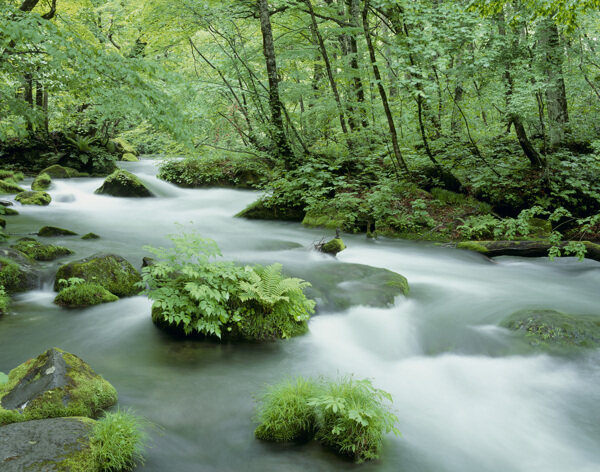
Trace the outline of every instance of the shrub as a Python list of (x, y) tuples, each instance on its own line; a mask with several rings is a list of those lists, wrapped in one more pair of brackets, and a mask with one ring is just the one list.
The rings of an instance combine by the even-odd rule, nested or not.
[(210, 261), (222, 255), (215, 241), (191, 234), (171, 237), (175, 247), (171, 249), (147, 247), (159, 259), (156, 263), (144, 268), (142, 285), (153, 302), (153, 317), (159, 325), (164, 324), (181, 330), (187, 335), (194, 333), (221, 338), (225, 335), (255, 340), (285, 338), (304, 333), (307, 329), (307, 321), (314, 310), (315, 302), (306, 298), (302, 290), (310, 285), (300, 279), (286, 278), (281, 272), (281, 266), (277, 264), (266, 267), (239, 266), (231, 262)]
[(1, 284), (0, 287), (0, 315), (7, 313), (9, 304), (10, 302), (10, 298)]
[(255, 431), (255, 436), (259, 439), (281, 442), (308, 438), (314, 433), (317, 440), (330, 447), (340, 454), (350, 456), (357, 462), (379, 458), (384, 435), (388, 433), (400, 434), (395, 425), (399, 419), (390, 411), (391, 395), (374, 387), (369, 380), (357, 380), (349, 376), (336, 381), (297, 379), (295, 383), (289, 380), (268, 388), (266, 392), (260, 399), (261, 403), (258, 408), (257, 420), (261, 423)]
[(100, 470), (104, 472), (119, 472), (125, 470), (130, 470), (138, 463), (143, 463), (143, 454), (147, 438), (143, 428), (147, 425), (145, 421), (127, 412), (118, 411), (106, 414), (94, 426), (91, 439), (91, 445), (95, 461)]

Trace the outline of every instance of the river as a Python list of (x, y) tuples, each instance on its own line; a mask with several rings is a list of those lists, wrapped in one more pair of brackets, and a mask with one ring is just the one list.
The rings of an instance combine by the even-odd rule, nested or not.
[[(120, 408), (131, 409), (154, 423), (145, 465), (136, 470), (157, 472), (240, 471), (332, 471), (345, 470), (411, 472), (597, 472), (600, 468), (600, 349), (570, 358), (531, 353), (513, 334), (496, 326), (506, 315), (523, 308), (551, 308), (575, 314), (600, 314), (600, 263), (591, 261), (503, 258), (491, 262), (480, 255), (416, 242), (367, 239), (358, 235), (344, 235), (348, 248), (335, 259), (309, 250), (312, 244), (332, 232), (305, 228), (295, 223), (236, 220), (232, 216), (257, 198), (256, 192), (221, 189), (181, 189), (156, 179), (156, 160), (121, 164), (139, 176), (158, 197), (149, 199), (127, 199), (93, 195), (103, 179), (55, 180), (49, 192), (54, 200), (48, 208), (15, 205), (21, 216), (8, 217), (8, 233), (24, 236), (50, 224), (83, 233), (96, 232), (102, 239), (87, 241), (74, 237), (52, 238), (51, 243), (68, 246), (76, 255), (46, 264), (40, 289), (15, 296), (10, 314), (0, 318), (0, 371), (5, 372), (54, 345), (80, 356), (118, 389)], [(408, 278), (412, 295), (398, 298), (389, 309), (355, 306), (343, 311), (322, 311), (310, 321), (310, 334), (296, 339), (259, 345), (232, 345), (174, 339), (156, 329), (150, 320), (150, 301), (142, 295), (83, 310), (66, 310), (53, 305), (52, 279), (59, 264), (100, 252), (119, 253), (139, 268), (147, 245), (167, 245), (167, 234), (192, 230), (217, 241), (226, 259), (260, 263), (281, 262), (287, 270), (316, 271), (325, 264), (337, 264), (342, 272), (346, 263), (358, 263), (395, 270)], [(255, 396), (266, 384), (297, 375), (347, 375), (372, 379), (375, 386), (392, 393), (402, 437), (387, 437), (381, 460), (356, 466), (314, 443), (288, 446), (261, 443), (253, 438)]]

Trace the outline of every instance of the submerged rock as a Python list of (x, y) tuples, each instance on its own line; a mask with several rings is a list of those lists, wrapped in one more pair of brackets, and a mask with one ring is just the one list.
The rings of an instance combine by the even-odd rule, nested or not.
[(36, 419), (75, 416), (96, 417), (100, 412), (116, 403), (117, 393), (113, 386), (92, 370), (90, 366), (78, 357), (57, 348), (52, 348), (39, 356), (22, 364), (10, 372), (8, 384), (0, 385), (0, 425)]
[(386, 307), (393, 304), (398, 295), (409, 295), (409, 286), (406, 278), (398, 273), (388, 270), (360, 264), (341, 263), (333, 262), (314, 263), (302, 269), (295, 269), (291, 271), (294, 276), (300, 277), (310, 282), (313, 286), (306, 289), (306, 297), (316, 299), (319, 310), (341, 310), (358, 305), (377, 307)]
[(31, 205), (46, 206), (50, 204), (52, 200), (51, 196), (48, 193), (40, 191), (27, 191), (18, 194), (15, 198), (19, 202), (24, 205)]
[(36, 177), (31, 186), (31, 189), (35, 191), (41, 191), (46, 190), (50, 187), (52, 182), (51, 178), (48, 174), (44, 173), (41, 173)]
[(548, 309), (538, 309), (536, 310), (522, 310), (514, 313), (503, 320), (501, 326), (520, 333), (525, 336), (532, 346), (544, 348), (600, 348), (600, 316), (582, 315), (571, 315)]
[(20, 472), (26, 470), (32, 472), (63, 471), (68, 472), (95, 472), (99, 471), (90, 442), (95, 421), (84, 417), (71, 417), (34, 420), (7, 425), (0, 428), (0, 469), (4, 472)]
[(73, 236), (77, 235), (77, 233), (67, 229), (51, 226), (43, 226), (38, 232), (38, 236), (45, 237)]
[(137, 177), (131, 173), (125, 170), (119, 169), (107, 177), (102, 186), (95, 191), (96, 194), (116, 196), (117, 197), (135, 197), (139, 198), (144, 197), (153, 197), (153, 195)]
[(84, 279), (86, 282), (99, 284), (111, 293), (120, 297), (125, 296), (130, 296), (138, 294), (141, 290), (136, 284), (141, 281), (141, 274), (125, 259), (116, 255), (97, 255), (69, 263), (60, 267), (57, 273), (54, 288), (57, 292), (60, 288), (60, 279), (67, 280), (74, 277)]
[(235, 217), (249, 219), (293, 221), (298, 222), (302, 221), (305, 215), (305, 211), (298, 207), (269, 206), (268, 200), (263, 200), (261, 199), (251, 204), (245, 209), (238, 213)]
[(61, 290), (54, 300), (54, 303), (60, 306), (71, 308), (82, 308), (95, 305), (117, 301), (119, 298), (97, 283), (91, 283), (85, 282)]
[(24, 189), (23, 189), (16, 184), (11, 181), (0, 180), (0, 194), (16, 194), (24, 192)]
[(4, 206), (0, 206), (0, 215), (9, 216), (14, 216), (19, 215), (19, 212), (18, 211), (11, 208), (8, 208)]
[(90, 232), (81, 237), (82, 240), (89, 240), (96, 239), (100, 239), (100, 236), (94, 233)]
[(19, 251), (30, 258), (39, 261), (52, 261), (60, 257), (72, 254), (74, 252), (65, 247), (52, 245), (45, 245), (32, 238), (21, 238), (13, 245), (11, 247)]

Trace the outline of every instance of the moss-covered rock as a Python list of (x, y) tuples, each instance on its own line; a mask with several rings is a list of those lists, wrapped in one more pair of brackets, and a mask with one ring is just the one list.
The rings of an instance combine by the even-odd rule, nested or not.
[(71, 278), (80, 278), (90, 283), (97, 283), (113, 294), (120, 297), (138, 294), (141, 290), (136, 284), (141, 281), (141, 274), (125, 259), (116, 255), (96, 255), (84, 259), (66, 264), (60, 267), (57, 273), (54, 288), (57, 292), (60, 288), (60, 280), (67, 280)]
[(107, 145), (107, 150), (111, 153), (126, 154), (128, 153), (137, 156), (137, 151), (135, 147), (124, 139), (122, 138), (115, 138), (111, 139)]
[(27, 260), (19, 253), (15, 255), (15, 251), (4, 249), (0, 255), (0, 286), (3, 286), (8, 293), (15, 293), (25, 291), (33, 288), (37, 286), (37, 277), (31, 267), (27, 265)]
[(153, 195), (137, 177), (129, 172), (121, 169), (119, 169), (106, 178), (106, 179), (102, 186), (95, 191), (96, 194), (116, 196), (117, 197), (153, 197)]
[(45, 245), (32, 238), (21, 238), (13, 245), (11, 247), (19, 251), (30, 258), (39, 261), (52, 261), (60, 257), (72, 254), (74, 252), (65, 247), (52, 245)]
[(19, 472), (23, 471), (38, 472), (58, 471), (67, 472), (100, 472), (91, 442), (94, 426), (97, 421), (84, 417), (70, 417), (68, 418), (54, 418), (21, 422), (7, 425), (0, 427), (0, 469), (4, 472)]
[(58, 227), (50, 226), (43, 226), (38, 232), (38, 236), (45, 237), (73, 236), (78, 234), (70, 230)]
[(0, 218), (0, 228), (6, 228), (6, 224), (7, 224), (6, 220), (4, 218)]
[(31, 205), (46, 206), (50, 204), (52, 200), (51, 196), (48, 193), (40, 191), (27, 191), (18, 194), (15, 198), (19, 202), (24, 205)]
[(19, 171), (9, 170), (0, 169), (0, 180), (9, 181), (13, 183), (17, 183), (23, 180), (25, 176), (24, 175), (23, 173)]
[(317, 301), (317, 307), (321, 310), (341, 310), (358, 305), (377, 307), (386, 307), (393, 304), (396, 297), (402, 295), (407, 296), (410, 290), (407, 279), (398, 273), (388, 270), (360, 264), (355, 264), (331, 262), (319, 262), (310, 264), (302, 268), (295, 268), (292, 272), (294, 276), (300, 277), (310, 282), (312, 286), (306, 289), (306, 296)]
[(8, 208), (4, 206), (0, 206), (0, 215), (7, 216), (14, 216), (19, 215), (19, 212), (18, 211), (11, 208)]
[(36, 177), (31, 186), (32, 191), (42, 191), (46, 190), (50, 187), (52, 183), (52, 179), (49, 175), (45, 173), (41, 173)]
[(95, 283), (89, 283), (85, 282), (61, 290), (54, 300), (54, 303), (60, 306), (72, 308), (79, 308), (117, 301), (119, 298), (100, 285)]
[(235, 217), (241, 218), (263, 220), (278, 220), (299, 222), (303, 220), (305, 216), (304, 210), (298, 207), (293, 207), (271, 206), (269, 200), (261, 199), (251, 204), (245, 209), (238, 213)]
[(337, 237), (321, 245), (317, 245), (318, 250), (323, 253), (335, 256), (346, 248), (345, 244), (341, 238)]
[(86, 234), (81, 237), (82, 240), (89, 240), (100, 239), (100, 236), (92, 232)]
[(0, 286), (0, 316), (7, 313), (10, 302), (10, 298), (9, 296), (4, 289), (4, 287)]
[(16, 184), (10, 181), (4, 180), (0, 180), (0, 194), (18, 194), (24, 192), (24, 189), (23, 189)]
[(117, 393), (113, 386), (92, 370), (90, 366), (78, 357), (57, 348), (52, 348), (39, 356), (24, 363), (10, 372), (8, 383), (0, 385), (0, 425), (37, 419), (73, 416), (97, 417), (100, 412), (116, 403)]
[(70, 167), (66, 167), (56, 164), (44, 169), (40, 173), (40, 175), (45, 174), (52, 178), (59, 178), (61, 179), (79, 177), (86, 177), (89, 175), (81, 172), (76, 169)]
[(129, 162), (138, 162), (139, 160), (134, 154), (130, 153), (125, 153), (121, 158), (122, 161)]
[(540, 309), (536, 310), (522, 310), (514, 313), (503, 320), (500, 326), (522, 333), (532, 346), (551, 349), (588, 348), (600, 348), (600, 316), (582, 315), (571, 315), (548, 309)]

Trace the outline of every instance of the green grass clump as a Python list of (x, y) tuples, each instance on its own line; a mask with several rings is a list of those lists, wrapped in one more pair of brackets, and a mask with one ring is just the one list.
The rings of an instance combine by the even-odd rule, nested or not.
[(391, 395), (374, 387), (369, 380), (357, 380), (351, 377), (346, 377), (336, 381), (296, 379), (296, 383), (288, 380), (269, 388), (264, 396), (258, 410), (257, 418), (261, 423), (255, 431), (255, 436), (259, 439), (279, 442), (309, 438), (314, 434), (315, 438), (341, 455), (349, 456), (358, 463), (379, 458), (385, 434), (392, 432), (397, 435), (401, 434), (395, 426), (399, 419), (390, 411)]
[(72, 308), (79, 308), (117, 301), (120, 298), (114, 295), (99, 284), (85, 282), (80, 284), (74, 285), (61, 290), (54, 300), (54, 303), (60, 306)]
[(273, 386), (269, 387), (261, 399), (262, 402), (258, 409), (257, 416), (260, 426), (255, 429), (255, 437), (262, 440), (282, 442), (309, 439), (314, 433), (316, 422), (315, 409), (309, 405), (309, 400), (317, 394), (319, 387), (314, 381), (300, 377), (294, 381), (289, 379)]
[(101, 471), (106, 472), (117, 472), (133, 469), (135, 465), (144, 461), (143, 456), (147, 437), (144, 431), (146, 421), (127, 412), (118, 411), (106, 413), (95, 425), (92, 432), (91, 443), (95, 461)]
[(10, 302), (10, 298), (1, 284), (0, 286), (0, 315), (6, 314), (8, 310), (8, 307)]

